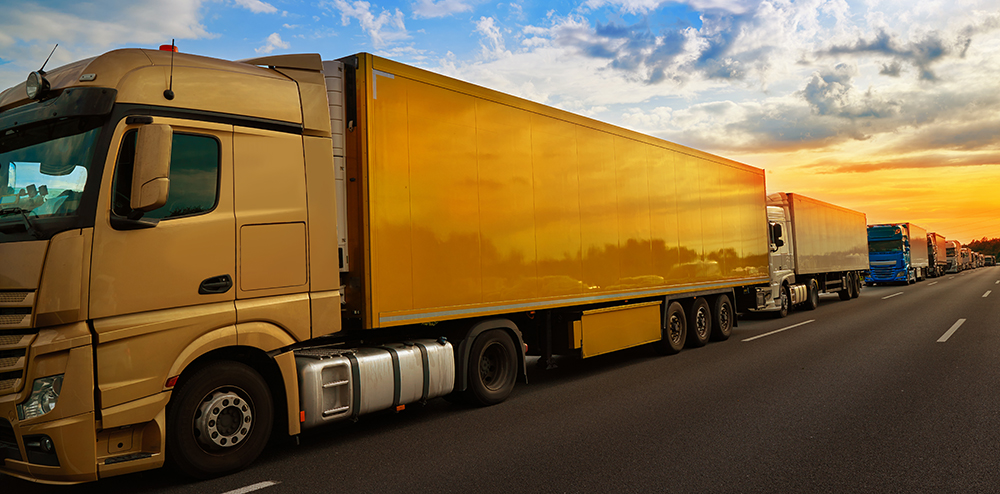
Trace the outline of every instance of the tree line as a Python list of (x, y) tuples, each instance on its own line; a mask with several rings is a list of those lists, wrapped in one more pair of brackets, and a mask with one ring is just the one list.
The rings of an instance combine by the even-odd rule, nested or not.
[(986, 255), (1000, 256), (1000, 238), (989, 238), (984, 237), (979, 240), (974, 240), (966, 246), (972, 250)]

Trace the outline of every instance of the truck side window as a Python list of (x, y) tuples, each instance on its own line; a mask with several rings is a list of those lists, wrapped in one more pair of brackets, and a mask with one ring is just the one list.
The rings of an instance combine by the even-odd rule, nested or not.
[[(220, 158), (220, 146), (217, 139), (209, 136), (175, 133), (173, 137), (170, 168), (170, 183), (168, 199), (163, 207), (147, 212), (142, 216), (147, 218), (166, 219), (195, 215), (210, 211), (215, 208), (218, 201)], [(130, 130), (123, 138), (116, 166), (112, 210), (116, 215), (127, 216), (130, 212), (130, 194), (137, 130)]]

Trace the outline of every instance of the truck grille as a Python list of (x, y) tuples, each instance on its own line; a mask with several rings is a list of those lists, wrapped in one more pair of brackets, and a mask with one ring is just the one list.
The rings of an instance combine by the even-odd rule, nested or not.
[(0, 291), (0, 330), (26, 329), (31, 327), (32, 323), (32, 315), (35, 298), (35, 292), (31, 291)]
[(895, 266), (882, 267), (876, 266), (871, 266), (870, 272), (873, 279), (892, 279), (894, 276)]
[(27, 352), (36, 335), (34, 333), (14, 332), (0, 332), (0, 395), (10, 394), (19, 391), (23, 384), (25, 371), (27, 366)]

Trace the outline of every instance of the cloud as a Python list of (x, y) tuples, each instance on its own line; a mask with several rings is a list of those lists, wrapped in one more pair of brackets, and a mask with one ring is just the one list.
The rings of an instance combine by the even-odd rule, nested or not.
[(947, 42), (942, 39), (941, 33), (934, 31), (928, 33), (916, 41), (904, 42), (897, 36), (880, 28), (872, 37), (860, 38), (849, 44), (835, 45), (816, 54), (820, 56), (836, 56), (846, 54), (874, 54), (891, 56), (896, 62), (907, 62), (912, 64), (918, 69), (920, 80), (933, 81), (938, 80), (936, 75), (929, 66), (952, 54), (963, 51), (972, 38), (966, 38), (956, 42)]
[(369, 2), (361, 1), (348, 2), (344, 0), (335, 0), (331, 3), (322, 3), (323, 6), (332, 7), (340, 13), (343, 26), (349, 25), (352, 18), (357, 20), (363, 31), (368, 34), (375, 48), (382, 48), (393, 43), (411, 38), (405, 27), (403, 14), (398, 8), (391, 12), (383, 8), (377, 16), (372, 11), (372, 6)]
[(482, 35), (480, 43), (483, 58), (499, 58), (508, 56), (512, 53), (505, 48), (504, 40), (499, 28), (496, 24), (496, 20), (492, 17), (481, 17), (476, 23), (476, 31)]
[(285, 49), (289, 49), (291, 45), (287, 42), (283, 41), (278, 33), (271, 33), (266, 40), (264, 45), (255, 49), (255, 53), (271, 54), (276, 48)]
[(433, 18), (449, 16), (456, 13), (467, 12), (473, 10), (472, 2), (468, 0), (417, 0), (412, 6), (415, 18)]
[(622, 12), (637, 15), (645, 15), (658, 9), (665, 4), (672, 3), (679, 3), (686, 4), (695, 11), (703, 12), (708, 11), (724, 11), (734, 13), (743, 13), (752, 8), (758, 2), (751, 0), (588, 0), (582, 5), (588, 9), (595, 10), (607, 6), (617, 7)]
[(927, 153), (916, 155), (870, 160), (862, 160), (845, 163), (840, 160), (824, 160), (804, 166), (812, 170), (816, 173), (828, 174), (841, 173), (865, 173), (885, 170), (926, 169), (978, 166), (1000, 166), (1000, 152), (982, 154), (971, 154)]
[(5, 88), (21, 82), (29, 71), (37, 70), (55, 44), (60, 44), (47, 67), (52, 68), (77, 60), (97, 55), (108, 49), (125, 45), (157, 46), (172, 39), (201, 39), (213, 37), (202, 22), (202, 0), (175, 0), (170, 3), (170, 16), (162, 16), (163, 2), (155, 0), (107, 0), (101, 3), (101, 9), (95, 9), (92, 3), (63, 0), (40, 3), (24, 3), (13, 9), (6, 9), (0, 19), (0, 53), (11, 63), (0, 66), (0, 87)]
[(277, 8), (270, 4), (259, 0), (235, 0), (235, 3), (239, 6), (247, 9), (256, 14), (259, 13), (267, 13), (269, 14), (277, 12)]

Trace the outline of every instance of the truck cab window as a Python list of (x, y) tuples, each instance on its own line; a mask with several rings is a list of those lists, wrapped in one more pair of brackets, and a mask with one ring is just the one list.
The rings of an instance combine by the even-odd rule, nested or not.
[[(147, 212), (142, 216), (147, 218), (168, 219), (195, 215), (211, 211), (218, 203), (220, 158), (220, 144), (216, 138), (209, 136), (175, 133), (173, 137), (170, 168), (170, 183), (168, 199), (165, 205), (155, 210)], [(113, 213), (120, 216), (127, 216), (130, 212), (130, 195), (137, 131), (132, 129), (123, 137), (116, 167), (114, 183)]]

